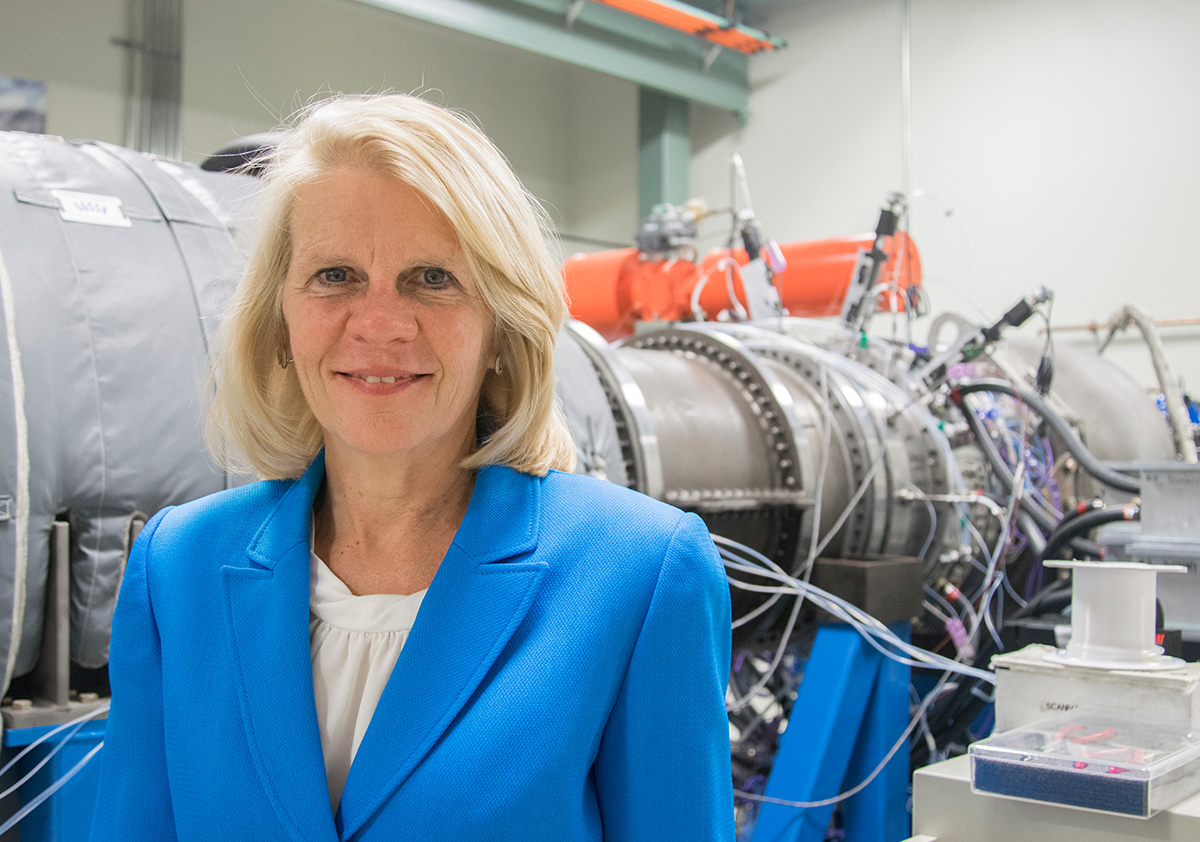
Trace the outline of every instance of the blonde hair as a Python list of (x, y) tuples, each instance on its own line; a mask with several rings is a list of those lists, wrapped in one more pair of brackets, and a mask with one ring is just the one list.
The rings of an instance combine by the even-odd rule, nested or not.
[(253, 243), (245, 270), (220, 331), (220, 355), (211, 371), (215, 392), (205, 430), (211, 451), (228, 467), (244, 460), (266, 479), (298, 477), (323, 445), (323, 431), (303, 397), (294, 367), (286, 368), (287, 329), (282, 312), (282, 290), (292, 253), (290, 222), (296, 189), (341, 166), (353, 166), (396, 178), (420, 192), (446, 217), (458, 237), (481, 300), (493, 316), (502, 374), (488, 373), (480, 393), (480, 445), (461, 464), (468, 469), (496, 463), (541, 476), (549, 469), (573, 470), (576, 450), (554, 394), (554, 355), (558, 334), (567, 316), (560, 280), (545, 243), (552, 232), (545, 211), (521, 184), (496, 146), (465, 117), (411, 95), (342, 96), (310, 106), (269, 158), (257, 208)]

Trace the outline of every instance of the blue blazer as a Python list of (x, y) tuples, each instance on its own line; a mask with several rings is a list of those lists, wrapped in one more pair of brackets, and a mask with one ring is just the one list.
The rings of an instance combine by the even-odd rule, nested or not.
[(110, 668), (113, 689), (92, 840), (288, 840), (312, 842), (387, 840), (732, 840), (734, 835), (728, 728), (724, 705), (730, 646), (729, 593), (719, 558), (700, 519), (609, 483), (557, 472), (539, 478), (498, 466), (480, 470), (465, 519), (438, 570), (349, 772), (339, 809), (331, 812), (314, 702), (309, 641), (310, 516), (325, 472), (320, 456), (300, 480), (259, 482), (161, 512), (147, 524), (131, 553), (114, 618)]

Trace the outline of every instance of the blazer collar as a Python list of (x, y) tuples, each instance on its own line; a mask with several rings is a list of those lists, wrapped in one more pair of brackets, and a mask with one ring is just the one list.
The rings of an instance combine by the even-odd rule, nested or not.
[[(540, 479), (506, 467), (493, 465), (479, 469), (467, 511), (453, 542), (478, 563), (497, 561), (532, 551), (537, 543)], [(322, 450), (301, 477), (284, 495), (274, 510), (265, 520), (248, 546), (247, 555), (258, 564), (273, 570), (281, 559), (300, 545), (309, 546), (312, 507), (325, 478), (324, 450)]]
[(228, 632), (235, 656), (244, 724), (258, 774), (278, 815), (297, 842), (323, 842), (335, 838), (348, 839), (366, 824), (432, 749), (495, 662), (536, 598), (547, 564), (521, 558), (536, 549), (539, 526), (541, 480), (505, 467), (489, 466), (479, 470), (466, 515), (432, 583), (353, 762), (336, 816), (331, 818), (314, 701), (308, 628), (311, 508), (324, 477), (323, 453), (282, 497), (249, 544), (246, 552), (254, 567), (224, 567)]
[(478, 563), (486, 563), (508, 559), (531, 551), (536, 547), (540, 509), (539, 500), (541, 479), (505, 467), (492, 465), (479, 470), (468, 509), (452, 543)]
[(302, 545), (307, 554), (311, 552), (310, 539), (311, 517), (313, 505), (325, 478), (325, 461), (323, 448), (303, 474), (284, 494), (272, 512), (266, 517), (247, 548), (247, 555), (258, 564), (273, 571), (280, 561)]
[(225, 591), (226, 627), (247, 744), (262, 786), (278, 817), (294, 842), (332, 842), (338, 837), (329, 805), (329, 794), (315, 706), (309, 636), (310, 525), (312, 505), (324, 475), (323, 457), (318, 456), (301, 479), (288, 488), (262, 523), (246, 549), (248, 561), (241, 559), (221, 569)]

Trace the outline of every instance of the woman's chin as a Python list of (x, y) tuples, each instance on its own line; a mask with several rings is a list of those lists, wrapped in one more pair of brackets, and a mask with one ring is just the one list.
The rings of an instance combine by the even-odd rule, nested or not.
[(418, 463), (446, 465), (454, 463), (468, 454), (473, 447), (473, 436), (430, 436), (427, 428), (414, 426), (408, 434), (400, 423), (380, 425), (382, 429), (357, 431), (352, 435), (331, 435), (327, 430), (325, 438), (327, 460), (365, 459), (388, 464)]

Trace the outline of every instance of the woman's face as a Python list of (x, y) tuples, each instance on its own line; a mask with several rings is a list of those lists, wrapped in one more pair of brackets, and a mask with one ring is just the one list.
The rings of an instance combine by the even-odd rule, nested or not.
[(438, 210), (412, 187), (371, 171), (342, 167), (297, 190), (291, 219), (292, 253), (281, 301), (297, 375), (308, 404), (324, 430), (326, 448), (374, 455), (455, 461), (474, 447), (476, 410), (483, 377), (495, 356), (491, 315), (478, 296), (454, 230)]

